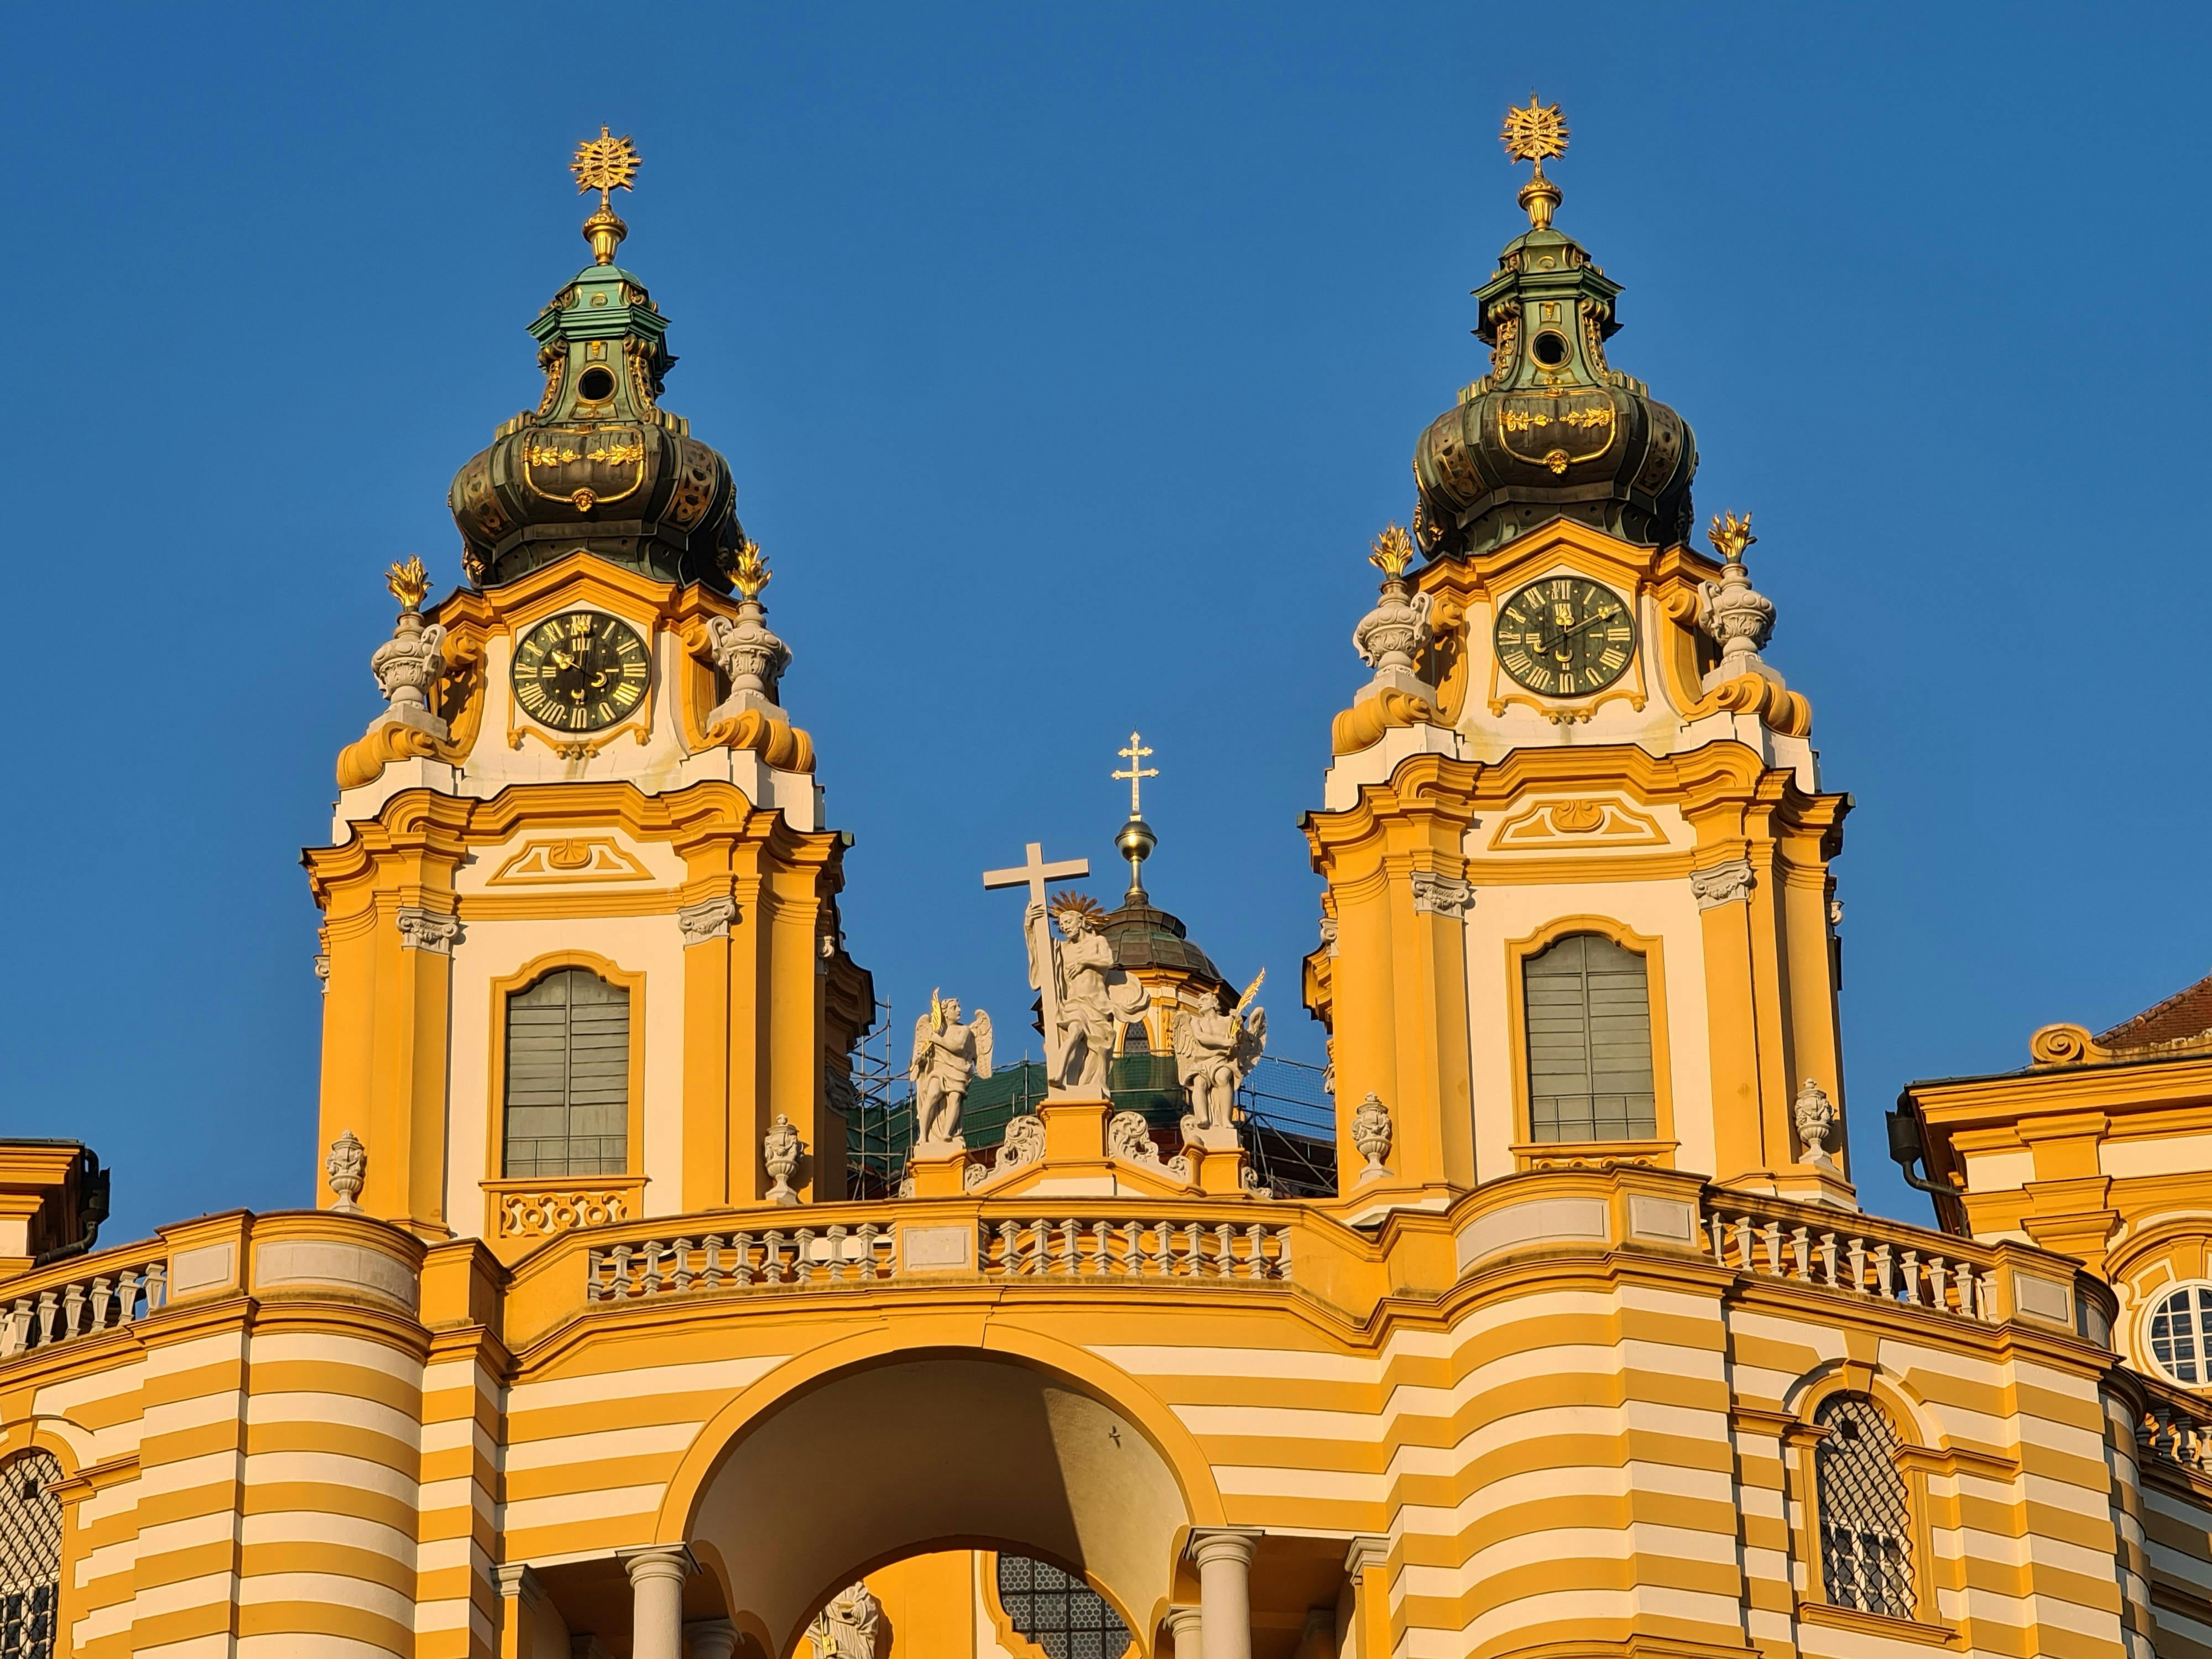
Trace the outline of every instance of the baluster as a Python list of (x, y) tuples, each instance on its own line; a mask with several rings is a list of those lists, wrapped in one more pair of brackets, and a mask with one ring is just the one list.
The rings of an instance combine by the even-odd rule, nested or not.
[(784, 1264), (781, 1254), (784, 1237), (780, 1230), (769, 1230), (764, 1234), (763, 1273), (764, 1282), (770, 1284), (781, 1283)]
[(1092, 1254), (1087, 1271), (1096, 1276), (1111, 1273), (1113, 1267), (1110, 1244), (1111, 1224), (1101, 1218), (1092, 1224)]
[(630, 1293), (629, 1268), (630, 1250), (628, 1245), (616, 1247), (613, 1253), (611, 1268), (611, 1299), (621, 1300)]
[(846, 1271), (845, 1244), (848, 1229), (844, 1224), (834, 1224), (828, 1229), (829, 1277), (832, 1283), (843, 1281)]
[(674, 1273), (674, 1289), (680, 1293), (691, 1288), (693, 1275), (690, 1264), (690, 1254), (693, 1247), (693, 1242), (688, 1237), (678, 1237), (673, 1245)]
[[(863, 1281), (873, 1280), (878, 1277), (878, 1265), (876, 1250), (878, 1229), (873, 1222), (865, 1222), (857, 1229), (860, 1245), (859, 1275)], [(887, 1227), (883, 1231), (888, 1240), (890, 1231)]]
[(1123, 1276), (1139, 1275), (1142, 1271), (1142, 1224), (1133, 1219), (1123, 1222), (1121, 1226), (1122, 1242), (1120, 1261), (1120, 1271)]
[(1727, 1265), (1725, 1245), (1725, 1224), (1717, 1214), (1708, 1217), (1707, 1226), (1716, 1264), (1724, 1268)]
[(1903, 1284), (1903, 1300), (1910, 1305), (1920, 1305), (1920, 1275), (1917, 1251), (1908, 1249), (1902, 1253), (1901, 1264)]
[(740, 1231), (734, 1235), (732, 1243), (734, 1258), (732, 1274), (734, 1284), (740, 1288), (750, 1288), (755, 1282), (752, 1259), (753, 1237), (749, 1231)]
[(1752, 1271), (1754, 1264), (1752, 1238), (1752, 1223), (1747, 1216), (1740, 1215), (1733, 1224), (1738, 1252), (1737, 1267), (1740, 1271), (1747, 1272)]
[(1863, 1293), (1866, 1291), (1865, 1277), (1866, 1253), (1863, 1237), (1853, 1236), (1847, 1242), (1849, 1266), (1849, 1289)]
[(1018, 1231), (1016, 1223), (1008, 1219), (1000, 1223), (998, 1231), (1000, 1247), (998, 1264), (1001, 1273), (1012, 1276), (1019, 1271)]
[(1984, 1322), (1991, 1321), (1994, 1316), (1991, 1310), (1993, 1270), (1984, 1270), (1978, 1278), (1975, 1288), (1976, 1317)]
[(1230, 1224), (1223, 1223), (1217, 1225), (1215, 1235), (1218, 1260), (1216, 1265), (1217, 1276), (1225, 1279), (1234, 1276), (1234, 1245), (1235, 1230)]
[(1030, 1224), (1031, 1231), (1031, 1249), (1028, 1264), (1028, 1272), (1033, 1276), (1045, 1276), (1049, 1273), (1054, 1234), (1053, 1224), (1048, 1219), (1037, 1217)]
[(1073, 1218), (1067, 1218), (1061, 1222), (1058, 1265), (1058, 1271), (1062, 1274), (1073, 1277), (1077, 1272), (1079, 1235), (1079, 1224)]
[(1975, 1318), (1974, 1296), (1976, 1285), (1974, 1270), (1969, 1263), (1960, 1262), (1953, 1267), (1953, 1280), (1955, 1291), (1958, 1313), (1963, 1317)]
[(1275, 1266), (1275, 1277), (1288, 1282), (1291, 1278), (1291, 1233), (1288, 1227), (1279, 1227), (1275, 1233), (1277, 1249)]
[(1261, 1224), (1254, 1222), (1246, 1228), (1246, 1235), (1249, 1255), (1247, 1276), (1255, 1279), (1263, 1279), (1267, 1277), (1264, 1246), (1266, 1230)]
[(86, 1297), (83, 1285), (72, 1281), (63, 1287), (64, 1336), (73, 1338), (82, 1334), (84, 1328), (82, 1322), (86, 1306)]
[(1931, 1285), (1930, 1305), (1939, 1311), (1949, 1311), (1946, 1293), (1946, 1261), (1944, 1256), (1936, 1255), (1929, 1258), (1928, 1271)]
[(109, 1323), (109, 1311), (113, 1300), (112, 1280), (109, 1276), (100, 1276), (94, 1279), (91, 1299), (91, 1328), (97, 1330), (106, 1328)]
[(137, 1269), (128, 1269), (118, 1276), (118, 1324), (130, 1324), (141, 1316), (137, 1311), (138, 1298), (143, 1281), (141, 1273)]
[(1883, 1299), (1893, 1299), (1892, 1247), (1887, 1242), (1879, 1243), (1875, 1252), (1875, 1262), (1879, 1293)]
[(1792, 1230), (1791, 1244), (1796, 1279), (1808, 1282), (1811, 1279), (1809, 1233), (1807, 1228), (1801, 1225)]
[(1201, 1277), (1204, 1272), (1203, 1252), (1204, 1232), (1201, 1224), (1194, 1221), (1186, 1224), (1186, 1258), (1183, 1270), (1187, 1276)]
[(643, 1248), (642, 1286), (641, 1295), (650, 1296), (658, 1293), (662, 1287), (660, 1264), (665, 1247), (658, 1240), (647, 1242)]
[(595, 1247), (587, 1249), (586, 1297), (587, 1305), (596, 1304), (603, 1297), (600, 1276), (604, 1255), (604, 1250)]
[(1838, 1284), (1838, 1253), (1836, 1236), (1832, 1232), (1823, 1232), (1820, 1237), (1820, 1252), (1825, 1284), (1827, 1288), (1837, 1288)]
[(12, 1306), (0, 1314), (0, 1358), (11, 1358), (23, 1350), (27, 1332), (28, 1316), (27, 1304), (21, 1297)]
[(712, 1291), (720, 1288), (722, 1268), (721, 1260), (722, 1237), (718, 1234), (708, 1234), (702, 1241), (703, 1261), (701, 1279), (702, 1288)]
[(1782, 1238), (1781, 1224), (1778, 1221), (1768, 1221), (1760, 1228), (1760, 1235), (1764, 1244), (1768, 1272), (1771, 1276), (1781, 1277), (1783, 1273), (1781, 1252)]
[(39, 1304), (40, 1335), (39, 1340), (41, 1344), (51, 1343), (55, 1340), (58, 1304), (56, 1292), (49, 1289), (40, 1294)]
[(811, 1284), (816, 1273), (813, 1246), (815, 1239), (815, 1231), (810, 1226), (802, 1226), (796, 1231), (796, 1244), (794, 1257), (796, 1265), (795, 1279), (799, 1284)]

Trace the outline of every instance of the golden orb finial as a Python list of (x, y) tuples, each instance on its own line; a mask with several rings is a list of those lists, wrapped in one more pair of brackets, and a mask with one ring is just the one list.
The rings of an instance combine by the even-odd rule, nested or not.
[(610, 208), (611, 191), (617, 188), (630, 190), (641, 159), (629, 135), (614, 138), (605, 124), (599, 137), (580, 143), (570, 165), (580, 194), (597, 189), (601, 198), (599, 209), (586, 219), (581, 231), (592, 247), (596, 264), (612, 264), (616, 250), (627, 234), (627, 226)]
[(771, 579), (772, 574), (757, 543), (747, 538), (729, 561), (727, 568), (733, 583), (745, 600), (755, 601)]
[(1571, 136), (1558, 105), (1541, 106), (1533, 89), (1528, 106), (1509, 106), (1500, 137), (1510, 159), (1532, 162), (1532, 177), (1518, 193), (1518, 204), (1528, 213), (1533, 228), (1548, 229), (1553, 211), (1563, 198), (1561, 191), (1543, 173), (1543, 161), (1564, 155)]
[(1393, 522), (1374, 538), (1367, 562), (1392, 579), (1401, 577), (1414, 558), (1414, 549), (1411, 538), (1402, 526)]
[(405, 611), (418, 611), (428, 592), (430, 585), (426, 569), (419, 556), (414, 556), (403, 564), (396, 562), (389, 568), (386, 576), (387, 588)]
[(1758, 539), (1751, 532), (1752, 514), (1747, 512), (1740, 517), (1732, 513), (1713, 516), (1706, 535), (1715, 550), (1729, 563), (1741, 562), (1744, 551)]

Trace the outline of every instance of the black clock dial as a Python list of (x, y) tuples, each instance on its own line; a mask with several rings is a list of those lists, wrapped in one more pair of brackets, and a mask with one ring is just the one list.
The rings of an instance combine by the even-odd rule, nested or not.
[(528, 716), (545, 726), (568, 731), (595, 731), (623, 719), (640, 704), (650, 681), (650, 662), (645, 644), (636, 631), (613, 616), (579, 610), (550, 618), (532, 628), (517, 647), (511, 678), (517, 703)]
[(1613, 683), (1626, 671), (1635, 650), (1635, 623), (1626, 602), (1609, 587), (1582, 577), (1556, 576), (1531, 584), (1513, 595), (1498, 611), (1493, 641), (1499, 662), (1518, 684), (1546, 696), (1565, 697), (1590, 694)]

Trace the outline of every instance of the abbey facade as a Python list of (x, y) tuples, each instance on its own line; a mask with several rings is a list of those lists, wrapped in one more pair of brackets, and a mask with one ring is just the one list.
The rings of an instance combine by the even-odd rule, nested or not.
[(129, 1245), (97, 1237), (105, 1174), (74, 1141), (0, 1141), (0, 1656), (452, 1659), (1418, 1659), (1960, 1655), (2189, 1659), (2212, 1635), (2212, 989), (2199, 986), (2111, 1033), (2048, 1026), (2020, 1073), (1916, 1085), (1878, 1131), (1936, 1201), (1935, 1229), (1863, 1213), (1853, 1175), (1871, 1150), (1839, 1072), (1837, 859), (1850, 800), (1821, 778), (1808, 702), (1777, 666), (1748, 519), (1693, 517), (1691, 427), (1609, 360), (1620, 289), (1553, 221), (1564, 128), (1534, 100), (1507, 124), (1528, 220), (1474, 296), (1488, 367), (1417, 440), (1414, 511), (1373, 544), (1379, 582), (1303, 836), (1325, 896), (1300, 992), (1329, 1040), (1324, 1108), (1296, 1179), (1249, 1093), (1266, 1020), (1142, 889), (1151, 834), (1134, 809), (1115, 844), (1130, 890), (1109, 912), (1056, 848), (1010, 848), (988, 904), (1021, 912), (1046, 1060), (994, 1073), (988, 1019), (940, 1002), (915, 1029), (911, 1107), (890, 1164), (869, 1174), (853, 1055), (878, 1015), (841, 923), (848, 845), (824, 805), (726, 461), (663, 405), (666, 320), (617, 256), (634, 154), (605, 134), (579, 154), (593, 258), (532, 324), (544, 389), (453, 481), (466, 581), (434, 604), (421, 566), (395, 567), (392, 637), (366, 642), (383, 707), (341, 756), (329, 842), (307, 852), (325, 988), (317, 1208), (199, 1217)]

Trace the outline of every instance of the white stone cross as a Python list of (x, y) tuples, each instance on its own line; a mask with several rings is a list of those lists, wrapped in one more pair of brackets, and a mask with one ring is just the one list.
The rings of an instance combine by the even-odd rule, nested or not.
[(1030, 905), (1041, 908), (1047, 902), (1046, 883), (1049, 880), (1088, 878), (1090, 872), (1087, 859), (1077, 859), (1047, 864), (1042, 858), (1041, 843), (1026, 843), (1024, 866), (984, 872), (981, 878), (986, 890), (1027, 886)]

